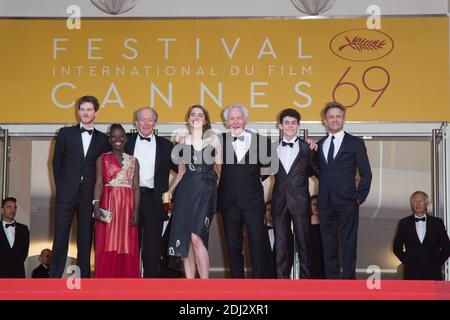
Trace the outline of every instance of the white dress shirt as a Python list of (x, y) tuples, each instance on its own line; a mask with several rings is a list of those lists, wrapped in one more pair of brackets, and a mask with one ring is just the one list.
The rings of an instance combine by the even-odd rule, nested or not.
[(138, 132), (134, 152), (134, 156), (138, 159), (140, 167), (140, 172), (139, 170), (140, 178), (140, 186), (145, 187), (153, 189), (154, 187), (155, 163), (156, 155), (156, 141), (155, 136), (153, 133), (149, 136), (151, 140), (149, 141), (145, 140), (141, 140)]
[[(417, 234), (420, 241), (422, 244), (426, 234), (426, 223), (427, 223), (426, 219), (426, 215), (424, 215), (425, 221), (416, 221), (415, 224)], [(423, 217), (419, 217), (415, 215), (415, 218), (421, 218)]]
[(335, 138), (333, 144), (334, 142), (334, 150), (333, 159), (335, 159), (338, 152), (341, 146), (345, 134), (344, 130), (334, 134), (329, 134), (329, 135), (325, 140), (323, 144), (323, 148), (322, 148), (325, 159), (327, 159), (329, 149), (331, 140), (331, 137), (334, 136)]
[(287, 174), (288, 173), (289, 173), (291, 167), (299, 152), (299, 144), (297, 141), (298, 137), (295, 137), (289, 141), (284, 138), (281, 140), (283, 141), (287, 143), (293, 143), (293, 147), (291, 148), (290, 146), (286, 145), (287, 146), (282, 146), (282, 142), (280, 140), (279, 146), (278, 144), (277, 150), (278, 156)]
[[(236, 141), (232, 141), (232, 143), (238, 162), (242, 160), (249, 149), (251, 144), (251, 140), (252, 138), (251, 134), (245, 131), (238, 136), (239, 137), (244, 136), (244, 141), (242, 141), (238, 139)], [(234, 139), (233, 135), (231, 139)]]
[[(92, 135), (87, 132), (82, 132), (84, 133), (81, 133), (83, 147), (84, 155), (85, 157), (87, 153), (92, 139)], [(80, 128), (83, 128), (83, 126), (80, 122)], [(93, 130), (94, 128), (95, 127), (90, 128)]]
[[(4, 229), (7, 239), (11, 248), (13, 247), (15, 239), (15, 226), (10, 226), (7, 228), (5, 228), (5, 224), (10, 224), (3, 220), (2, 221), (2, 225)], [(12, 223), (16, 221), (11, 222)]]

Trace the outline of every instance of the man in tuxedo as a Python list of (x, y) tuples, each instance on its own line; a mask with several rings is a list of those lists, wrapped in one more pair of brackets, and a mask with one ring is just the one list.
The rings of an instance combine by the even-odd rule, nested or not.
[(39, 261), (40, 261), (40, 265), (33, 270), (32, 274), (32, 278), (49, 278), (49, 268), (51, 261), (52, 251), (49, 249), (43, 249), (40, 254)]
[[(310, 278), (311, 272), (310, 213), (309, 177), (314, 174), (318, 177), (318, 168), (314, 161), (314, 152), (306, 141), (299, 139), (297, 135), (301, 117), (298, 111), (288, 108), (281, 111), (278, 126), (282, 133), (282, 139), (276, 143), (279, 164), (278, 171), (275, 175), (275, 182), (272, 197), (272, 212), (274, 227), (276, 254), (276, 272), (278, 278), (289, 278), (293, 261), (294, 254), (292, 248), (291, 221), (294, 228), (295, 239), (300, 260), (300, 278)], [(312, 147), (317, 146), (313, 142)]]
[[(359, 221), (359, 207), (367, 198), (370, 188), (372, 177), (371, 169), (365, 145), (363, 140), (353, 136), (343, 130), (345, 119), (345, 109), (339, 102), (328, 102), (323, 111), (323, 118), (329, 134), (319, 142), (319, 150), (316, 155), (320, 168), (318, 201), (319, 215), (325, 267), (325, 276), (330, 279), (339, 279), (340, 273), (338, 246), (338, 231), (339, 233), (343, 262), (343, 279), (356, 279), (357, 234)], [(360, 180), (357, 188), (355, 181), (355, 176), (358, 169)]]
[(443, 280), (442, 276), (441, 267), (446, 261), (450, 255), (450, 241), (443, 222), (441, 219), (427, 214), (428, 196), (424, 191), (415, 191), (410, 198), (410, 205), (413, 214), (399, 221), (398, 228), (394, 240), (393, 252), (404, 265), (404, 280)]
[(100, 154), (110, 149), (107, 136), (94, 128), (94, 122), (99, 106), (97, 98), (90, 96), (83, 96), (76, 101), (75, 106), (81, 122), (75, 126), (61, 128), (56, 141), (53, 159), (53, 171), (56, 188), (56, 200), (55, 229), (53, 245), (53, 256), (50, 267), (50, 278), (60, 278), (63, 274), (66, 262), (73, 215), (76, 210), (78, 224), (77, 231), (77, 264), (80, 269), (81, 277), (90, 277), (90, 258), (93, 224), (92, 216), (94, 187), (96, 178), (96, 160)]
[(221, 135), (223, 163), (221, 169), (221, 175), (218, 190), (218, 207), (222, 215), (232, 278), (245, 278), (244, 269), (243, 242), (243, 226), (246, 226), (249, 242), (249, 247), (252, 265), (253, 278), (269, 278), (273, 276), (273, 269), (270, 257), (270, 247), (268, 234), (264, 224), (265, 206), (263, 188), (261, 181), (262, 169), (271, 165), (271, 146), (270, 139), (259, 135), (245, 131), (249, 111), (243, 106), (239, 105), (231, 105), (224, 110), (224, 117), (229, 131)]
[(157, 112), (152, 108), (142, 108), (136, 111), (136, 119), (135, 124), (138, 130), (137, 133), (128, 134), (128, 138), (125, 148), (125, 152), (135, 156), (138, 160), (140, 164), (140, 184), (141, 200), (139, 212), (142, 237), (142, 257), (144, 273), (144, 278), (157, 278), (161, 276), (160, 269), (160, 261), (166, 254), (161, 248), (163, 226), (167, 213), (163, 210), (162, 194), (168, 190), (169, 178), (171, 169), (176, 171), (177, 167), (171, 162), (172, 143), (166, 139), (155, 135), (154, 130), (157, 124), (158, 116)]
[(25, 278), (25, 272), (24, 263), (28, 255), (29, 245), (30, 239), (29, 230), (27, 226), (15, 221), (15, 217), (17, 209), (17, 200), (11, 196), (2, 200), (1, 214), (2, 222), (0, 233), (0, 278)]

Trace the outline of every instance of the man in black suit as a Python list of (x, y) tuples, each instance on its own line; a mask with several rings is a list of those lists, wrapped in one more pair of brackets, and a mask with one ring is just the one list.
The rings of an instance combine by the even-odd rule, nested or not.
[[(278, 171), (275, 175), (275, 182), (272, 197), (272, 213), (274, 226), (276, 253), (276, 272), (278, 278), (289, 278), (293, 261), (291, 226), (292, 221), (300, 262), (300, 278), (310, 278), (311, 274), (310, 214), (309, 176), (314, 175), (318, 176), (318, 168), (314, 161), (314, 152), (306, 141), (300, 140), (297, 136), (301, 118), (298, 111), (289, 108), (281, 111), (279, 118), (279, 128), (282, 132), (282, 139), (276, 144), (279, 161)], [(316, 146), (314, 142), (313, 148)]]
[(125, 152), (135, 156), (138, 160), (140, 164), (140, 189), (141, 193), (140, 214), (140, 224), (142, 227), (142, 258), (145, 278), (157, 278), (161, 276), (160, 269), (160, 263), (161, 257), (165, 256), (167, 252), (162, 252), (161, 247), (163, 224), (167, 214), (163, 209), (162, 194), (168, 190), (169, 177), (171, 169), (176, 171), (177, 167), (171, 162), (171, 154), (173, 146), (171, 142), (154, 134), (154, 130), (156, 126), (158, 118), (157, 112), (152, 108), (142, 108), (136, 111), (136, 126), (139, 132), (128, 134), (128, 141), (125, 146)]
[(55, 231), (52, 252), (53, 256), (50, 268), (50, 278), (60, 278), (64, 272), (67, 256), (70, 232), (74, 210), (76, 210), (78, 223), (77, 234), (77, 264), (80, 269), (81, 277), (90, 277), (90, 258), (93, 224), (92, 216), (93, 208), (92, 204), (96, 177), (96, 160), (100, 154), (110, 149), (107, 136), (94, 128), (94, 120), (100, 105), (96, 97), (90, 96), (83, 96), (76, 101), (75, 105), (81, 123), (71, 127), (61, 128), (57, 137), (53, 160), (53, 171), (56, 188), (56, 198)]
[[(320, 165), (318, 204), (326, 277), (330, 279), (339, 279), (340, 273), (338, 246), (338, 229), (343, 261), (343, 279), (356, 279), (357, 234), (359, 221), (359, 207), (367, 198), (370, 188), (372, 177), (371, 169), (364, 141), (343, 131), (345, 120), (345, 109), (339, 102), (328, 102), (323, 111), (323, 118), (329, 134), (319, 142), (319, 151), (316, 156)], [(358, 169), (360, 180), (357, 188), (355, 181), (355, 177)]]
[(424, 191), (415, 191), (410, 198), (410, 205), (413, 214), (399, 221), (398, 228), (394, 240), (393, 252), (404, 265), (404, 280), (442, 280), (442, 276), (441, 267), (450, 255), (450, 241), (443, 222), (441, 219), (427, 214), (428, 196)]
[(2, 222), (0, 233), (0, 278), (25, 278), (25, 272), (24, 263), (28, 255), (30, 237), (28, 227), (15, 221), (15, 217), (17, 209), (16, 199), (12, 197), (9, 197), (2, 200), (1, 214)]
[(248, 110), (240, 105), (231, 105), (225, 109), (224, 115), (229, 131), (221, 135), (223, 155), (223, 162), (218, 190), (218, 207), (222, 214), (232, 277), (237, 278), (245, 278), (244, 269), (243, 242), (243, 225), (246, 226), (249, 242), (249, 247), (252, 264), (253, 278), (269, 278), (273, 276), (273, 268), (270, 257), (270, 245), (267, 230), (264, 225), (265, 204), (261, 176), (263, 167), (270, 166), (271, 145), (270, 140), (257, 134), (244, 131), (248, 117)]
[(40, 265), (33, 270), (32, 274), (32, 278), (49, 278), (49, 268), (51, 261), (52, 251), (49, 249), (43, 249), (40, 254), (39, 261), (40, 261)]

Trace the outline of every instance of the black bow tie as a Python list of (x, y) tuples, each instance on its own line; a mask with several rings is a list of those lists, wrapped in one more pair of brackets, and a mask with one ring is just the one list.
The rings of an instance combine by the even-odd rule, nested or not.
[(15, 222), (9, 224), (7, 223), (5, 224), (5, 228), (11, 227), (15, 227)]
[(81, 133), (86, 132), (90, 135), (92, 135), (94, 130), (95, 129), (87, 129), (83, 127), (81, 129)]
[(140, 140), (145, 140), (149, 142), (151, 141), (151, 137), (150, 136), (146, 138), (144, 137), (140, 134), (139, 133)]
[(292, 148), (293, 148), (294, 144), (293, 142), (287, 143), (289, 142), (282, 141), (282, 145), (283, 147), (288, 146)]
[(233, 137), (233, 141), (240, 140), (240, 141), (244, 141), (245, 138), (243, 134), (242, 136), (237, 137)]
[(415, 217), (415, 222), (423, 221), (424, 223), (426, 220), (426, 218), (425, 217), (419, 218)]
[(273, 229), (273, 225), (267, 225), (267, 229), (269, 230)]

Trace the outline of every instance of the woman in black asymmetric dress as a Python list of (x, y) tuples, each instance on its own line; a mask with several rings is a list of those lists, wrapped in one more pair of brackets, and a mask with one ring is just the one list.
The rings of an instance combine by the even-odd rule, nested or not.
[(207, 247), (208, 243), (209, 231), (213, 216), (216, 210), (217, 188), (217, 175), (214, 169), (220, 158), (220, 144), (217, 137), (211, 130), (209, 115), (206, 109), (199, 105), (194, 105), (188, 111), (189, 134), (181, 139), (183, 143), (177, 144), (172, 151), (172, 160), (179, 165), (178, 175), (168, 191), (171, 196), (174, 192), (172, 216), (172, 222), (168, 247), (169, 256), (182, 257), (186, 278), (195, 278), (197, 269), (201, 278), (209, 278), (209, 257)]

